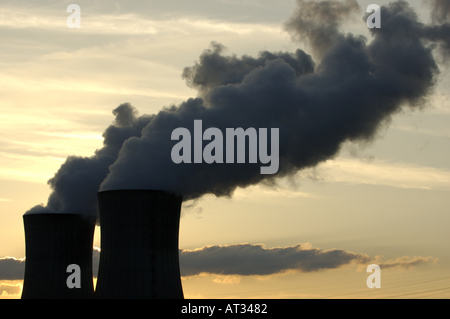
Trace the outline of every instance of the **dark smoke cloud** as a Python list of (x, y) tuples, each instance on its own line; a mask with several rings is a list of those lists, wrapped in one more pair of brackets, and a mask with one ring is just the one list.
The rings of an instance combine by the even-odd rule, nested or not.
[(356, 0), (345, 0), (344, 2), (330, 1), (323, 1), (317, 2), (311, 1), (297, 0), (299, 7), (295, 14), (289, 20), (286, 24), (287, 30), (291, 31), (294, 39), (301, 42), (305, 41), (311, 46), (315, 53), (320, 57), (332, 46), (338, 41), (342, 39), (343, 35), (339, 29), (342, 23), (354, 14), (362, 11)]
[(183, 77), (189, 87), (197, 88), (200, 96), (206, 97), (208, 92), (212, 89), (219, 86), (231, 84), (238, 84), (254, 69), (265, 66), (266, 62), (274, 60), (281, 59), (294, 69), (297, 77), (314, 72), (314, 60), (302, 50), (298, 49), (295, 53), (281, 52), (274, 53), (267, 51), (262, 51), (257, 59), (250, 56), (244, 56), (240, 58), (236, 56), (222, 56), (225, 48), (221, 43), (212, 42), (211, 49), (205, 50), (200, 57), (200, 61), (192, 67), (186, 67), (183, 72)]
[(447, 62), (450, 55), (450, 2), (446, 0), (430, 0), (432, 7), (432, 16), (434, 25), (427, 27), (425, 34), (428, 39), (432, 41), (437, 42), (440, 46), (441, 52), (445, 61)]
[(107, 128), (103, 134), (104, 140), (102, 148), (96, 151), (94, 155), (90, 157), (84, 157), (70, 156), (51, 179), (48, 182), (52, 190), (46, 206), (38, 205), (29, 210), (26, 214), (51, 213), (66, 213), (79, 214), (84, 216), (97, 217), (98, 213), (97, 192), (101, 183), (108, 173), (108, 167), (115, 162), (124, 141), (131, 137), (141, 135), (141, 131), (151, 120), (153, 116), (144, 115), (138, 118), (136, 109), (127, 102), (117, 107), (113, 112), (116, 117), (114, 123)]
[(435, 22), (440, 23), (449, 22), (450, 20), (450, 2), (447, 0), (429, 0), (429, 1), (432, 5), (432, 17)]
[[(388, 123), (392, 116), (406, 107), (413, 109), (421, 108), (434, 87), (439, 70), (433, 55), (433, 43), (442, 41), (445, 25), (424, 26), (406, 1), (398, 1), (382, 8), (382, 28), (370, 31), (374, 39), (370, 42), (362, 36), (341, 33), (340, 24), (359, 8), (356, 1), (348, 0), (343, 3), (335, 1), (310, 2), (298, 1), (299, 9), (286, 25), (295, 38), (307, 40), (318, 58), (315, 62), (305, 52), (298, 50), (295, 54), (262, 52), (259, 58), (224, 56), (222, 45), (215, 44), (203, 53), (196, 65), (185, 69), (183, 75), (189, 85), (199, 90), (199, 96), (159, 112), (144, 129), (140, 138), (134, 137), (125, 142), (117, 160), (110, 168), (110, 172), (101, 186), (101, 190), (146, 188), (163, 190), (183, 194), (185, 199), (195, 199), (207, 194), (219, 196), (231, 196), (237, 187), (245, 187), (263, 182), (274, 183), (276, 178), (290, 175), (302, 169), (315, 166), (337, 156), (343, 143), (347, 141), (360, 142), (372, 141), (382, 124)], [(203, 120), (203, 130), (213, 126), (224, 132), (226, 128), (280, 128), (280, 169), (276, 175), (260, 175), (260, 164), (173, 164), (170, 154), (175, 142), (170, 140), (173, 129), (184, 127), (193, 132), (194, 119)]]
[[(440, 52), (446, 60), (450, 55), (450, 19), (448, 6), (448, 2), (442, 4), (440, 1), (432, 0), (433, 8), (432, 14), (434, 23), (430, 25), (425, 25), (419, 21), (416, 13), (409, 7), (405, 1), (398, 1), (391, 4), (387, 7), (382, 7), (381, 11), (382, 21), (382, 28), (378, 29), (370, 29), (376, 40), (393, 41), (397, 41), (405, 46), (405, 49), (414, 49), (408, 47), (408, 39), (415, 36), (417, 41), (423, 43), (425, 47), (431, 49), (437, 46), (441, 48)], [(391, 32), (388, 36), (387, 32)], [(409, 37), (404, 35), (411, 35)]]

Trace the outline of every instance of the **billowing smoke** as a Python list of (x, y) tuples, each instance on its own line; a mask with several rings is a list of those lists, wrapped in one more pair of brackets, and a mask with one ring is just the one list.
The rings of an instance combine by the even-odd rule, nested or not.
[(450, 55), (450, 2), (445, 0), (430, 0), (433, 7), (432, 12), (433, 25), (426, 27), (424, 33), (425, 37), (432, 41), (437, 42), (445, 62)]
[(294, 39), (300, 42), (305, 42), (310, 44), (314, 54), (320, 58), (338, 41), (344, 36), (339, 29), (343, 21), (362, 10), (356, 0), (346, 0), (342, 3), (337, 1), (325, 1), (317, 2), (311, 1), (297, 0), (299, 7), (297, 11), (289, 20), (286, 24), (287, 29), (291, 31)]
[(138, 117), (136, 108), (127, 103), (125, 103), (116, 108), (113, 113), (116, 117), (114, 123), (107, 128), (103, 134), (104, 140), (102, 148), (96, 151), (94, 155), (90, 157), (84, 157), (70, 156), (56, 173), (54, 177), (49, 180), (48, 183), (53, 191), (49, 197), (48, 202), (46, 206), (39, 205), (30, 209), (26, 214), (53, 213), (79, 214), (88, 217), (98, 217), (97, 192), (101, 183), (108, 173), (108, 167), (115, 162), (122, 145), (128, 138), (141, 135), (141, 131), (151, 120), (153, 116), (149, 116), (145, 115)]
[[(274, 183), (276, 178), (290, 175), (302, 169), (315, 166), (338, 155), (342, 144), (347, 141), (363, 142), (373, 139), (379, 127), (404, 107), (418, 108), (424, 105), (425, 99), (432, 90), (439, 70), (433, 54), (433, 43), (445, 40), (440, 32), (446, 28), (446, 24), (429, 26), (422, 24), (407, 2), (397, 1), (382, 9), (382, 29), (371, 29), (373, 40), (369, 43), (365, 37), (339, 32), (343, 20), (360, 9), (355, 0), (348, 0), (342, 3), (335, 1), (310, 2), (298, 1), (299, 9), (285, 25), (297, 40), (306, 40), (319, 60), (314, 63), (312, 58), (300, 49), (295, 53), (278, 52), (274, 53), (264, 52), (257, 58), (248, 57), (224, 56), (222, 45), (215, 44), (203, 53), (198, 64), (184, 70), (183, 75), (189, 85), (199, 90), (198, 97), (159, 112), (144, 129), (140, 138), (131, 138), (125, 142), (117, 160), (110, 168), (110, 172), (101, 186), (101, 190), (147, 188), (165, 190), (183, 194), (186, 199), (198, 198), (205, 194), (230, 197), (237, 187), (245, 187), (263, 182)], [(193, 132), (195, 119), (202, 119), (203, 130), (212, 127), (218, 128), (223, 132), (228, 128), (279, 128), (279, 172), (274, 175), (261, 175), (260, 164), (192, 163), (173, 164), (171, 150), (175, 143), (171, 139), (171, 132), (181, 126)]]
[[(419, 22), (417, 15), (406, 1), (397, 1), (381, 8), (382, 27), (371, 29), (371, 41), (362, 36), (342, 33), (341, 23), (362, 10), (355, 0), (317, 2), (298, 0), (298, 10), (286, 24), (286, 28), (295, 40), (310, 45), (313, 56), (299, 49), (295, 53), (262, 51), (258, 57), (224, 56), (224, 46), (214, 42), (210, 49), (204, 51), (197, 63), (182, 72), (188, 86), (198, 89), (199, 95), (176, 106), (165, 108), (155, 115), (138, 118), (127, 103), (116, 109), (116, 122), (105, 131), (105, 146), (91, 158), (69, 157), (49, 183), (53, 190), (46, 207), (37, 206), (29, 212), (51, 211), (96, 214), (96, 191), (101, 190), (126, 189), (157, 189), (182, 194), (185, 200), (197, 199), (204, 195), (231, 196), (237, 187), (243, 188), (260, 183), (274, 184), (278, 178), (288, 176), (336, 157), (345, 141), (363, 142), (372, 141), (381, 125), (389, 122), (392, 116), (405, 108), (415, 109), (423, 107), (436, 82), (439, 71), (434, 54), (436, 48), (447, 57), (450, 53), (448, 2), (433, 0), (433, 23), (429, 25)], [(256, 128), (279, 129), (279, 171), (272, 175), (261, 175), (261, 163), (249, 163), (249, 153), (245, 163), (173, 163), (171, 156), (172, 148), (179, 142), (172, 140), (172, 132), (178, 128), (187, 128), (194, 135), (194, 120), (202, 120), (203, 131), (213, 127), (225, 132), (227, 128)], [(214, 141), (201, 141), (203, 148)], [(269, 135), (267, 149), (271, 151), (271, 139)], [(226, 152), (217, 146), (215, 152)]]
[(432, 4), (433, 9), (432, 10), (432, 16), (434, 20), (438, 23), (442, 23), (449, 22), (450, 20), (450, 2), (446, 0), (429, 0)]

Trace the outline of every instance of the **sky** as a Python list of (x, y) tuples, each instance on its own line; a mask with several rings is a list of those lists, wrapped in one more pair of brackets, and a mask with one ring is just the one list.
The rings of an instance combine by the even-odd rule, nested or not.
[[(439, 70), (434, 84), (423, 102), (409, 99), (365, 139), (340, 143), (339, 151), (316, 165), (290, 172), (277, 180), (277, 185), (241, 183), (229, 197), (206, 194), (196, 201), (183, 203), (179, 245), (183, 290), (187, 298), (450, 298), (449, 212), (450, 170), (450, 100), (448, 60), (435, 48), (433, 53)], [(69, 156), (89, 157), (103, 147), (103, 132), (111, 125), (117, 125), (118, 117), (112, 112), (122, 105), (133, 105), (139, 116), (157, 114), (165, 107), (182, 104), (190, 98), (201, 97), (214, 105), (214, 99), (221, 91), (183, 77), (186, 68), (205, 64), (202, 58), (215, 50), (214, 42), (223, 45), (219, 55), (257, 58), (261, 52), (295, 52), (298, 48), (311, 55), (317, 66), (327, 56), (316, 43), (296, 39), (286, 24), (296, 11), (298, 4), (293, 0), (270, 1), (266, 0), (127, 1), (76, 1), (81, 9), (81, 28), (68, 28), (66, 7), (74, 1), (3, 1), (0, 5), (0, 221), (0, 299), (20, 299), (25, 252), (22, 215), (41, 202), (44, 207), (52, 190), (46, 182), (52, 178)], [(375, 1), (360, 1), (358, 8), (338, 24), (341, 32), (366, 36), (368, 44), (374, 37), (363, 19), (367, 6)], [(431, 1), (407, 1), (424, 24), (436, 23)], [(381, 289), (368, 289), (366, 266), (374, 263), (381, 266)], [(371, 91), (362, 85), (351, 94), (362, 99)], [(100, 228), (96, 227), (93, 246), (100, 247)], [(339, 100), (325, 101), (340, 110)], [(386, 5), (391, 1), (377, 1), (378, 6)], [(94, 268), (99, 255), (95, 249)], [(339, 2), (351, 6), (353, 0)], [(394, 83), (386, 83), (386, 88), (394, 87)], [(190, 68), (199, 75), (201, 69)], [(419, 106), (407, 107), (415, 101)], [(275, 103), (272, 110), (278, 112)]]

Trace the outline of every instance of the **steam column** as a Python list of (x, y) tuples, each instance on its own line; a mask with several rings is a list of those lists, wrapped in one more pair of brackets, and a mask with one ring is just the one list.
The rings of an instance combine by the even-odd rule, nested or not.
[(149, 190), (114, 190), (98, 192), (101, 232), (101, 249), (99, 270), (96, 291), (96, 298), (105, 299), (184, 299), (180, 274), (178, 245), (179, 235), (179, 227), (182, 197), (161, 191)]

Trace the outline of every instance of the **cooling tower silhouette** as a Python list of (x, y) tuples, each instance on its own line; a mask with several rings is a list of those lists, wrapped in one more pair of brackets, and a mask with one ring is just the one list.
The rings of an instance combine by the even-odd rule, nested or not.
[(180, 274), (178, 245), (180, 216), (182, 197), (161, 191), (149, 190), (115, 190), (98, 192), (101, 232), (101, 250), (96, 292), (96, 299), (184, 299)]
[[(73, 214), (25, 214), (23, 217), (25, 234), (26, 250), (25, 271), (22, 295), (22, 299), (88, 299), (94, 297), (92, 262), (92, 256), (93, 238), (95, 226), (95, 219), (89, 219)], [(67, 285), (67, 280), (72, 272), (67, 273), (67, 267), (72, 264), (80, 266), (80, 278), (81, 288), (74, 288), (70, 289)]]

